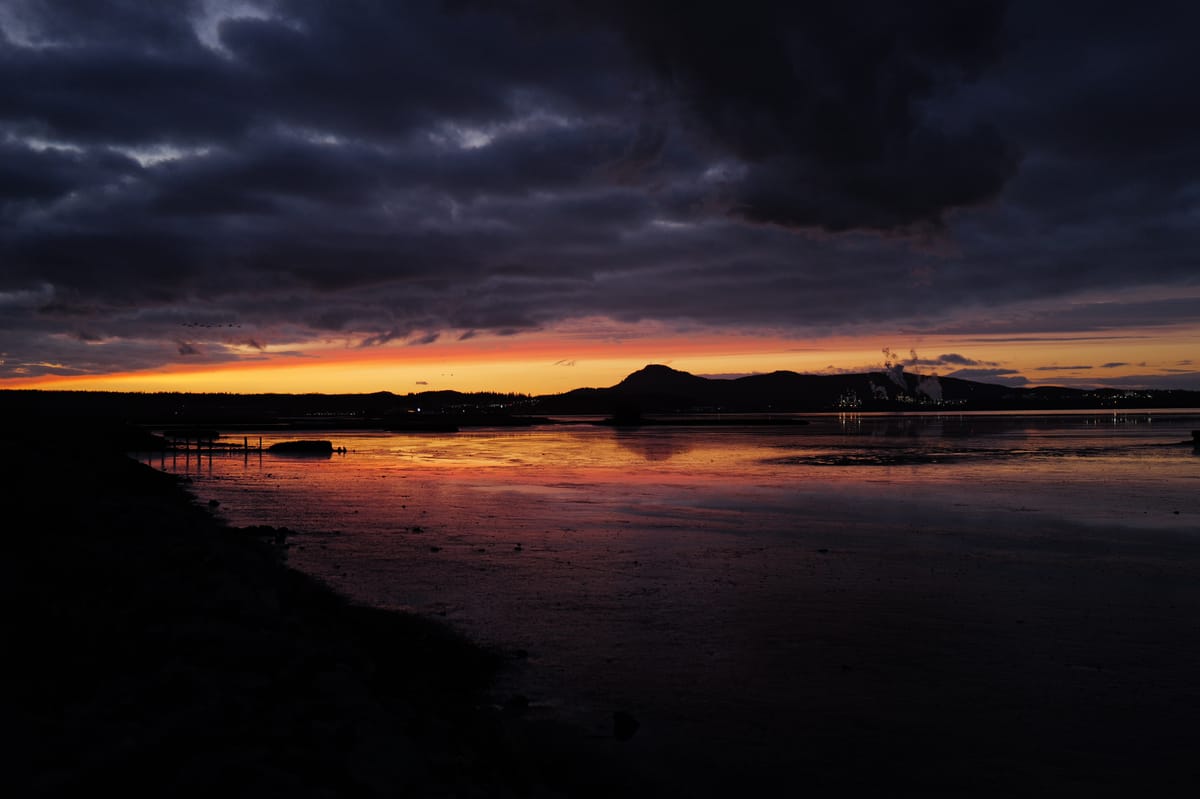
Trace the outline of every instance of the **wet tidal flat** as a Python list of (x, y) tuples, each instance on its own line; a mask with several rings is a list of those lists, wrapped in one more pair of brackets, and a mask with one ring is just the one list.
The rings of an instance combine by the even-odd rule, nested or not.
[(512, 656), (503, 689), (529, 698), (532, 712), (566, 718), (599, 734), (611, 729), (613, 711), (628, 712), (639, 724), (627, 745), (651, 781), (684, 781), (697, 791), (802, 773), (807, 785), (890, 784), (897, 788), (1002, 792), (1033, 781), (1082, 786), (1129, 785), (1151, 773), (1164, 786), (1188, 774), (1185, 728), (1200, 706), (1188, 680), (1200, 664), (1200, 456), (1183, 446), (1195, 416), (822, 417), (803, 428), (611, 430), (582, 425), (454, 435), (329, 434), (348, 453), (318, 460), (246, 455), (155, 462), (192, 478), (192, 490), (234, 525), (267, 524), (292, 528), (288, 563), (367, 603), (435, 616)]

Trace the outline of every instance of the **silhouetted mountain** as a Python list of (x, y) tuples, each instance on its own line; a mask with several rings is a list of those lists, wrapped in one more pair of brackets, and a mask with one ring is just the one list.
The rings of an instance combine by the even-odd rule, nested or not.
[(948, 409), (971, 410), (1088, 408), (1107, 407), (1200, 407), (1200, 392), (1172, 391), (1128, 391), (1113, 389), (1086, 390), (1055, 387), (1019, 388), (946, 377), (907, 373), (899, 370), (852, 374), (814, 375), (782, 371), (730, 379), (708, 379), (662, 365), (648, 365), (610, 388), (579, 389), (559, 395), (538, 397), (534, 406), (537, 412), (611, 414), (627, 418), (656, 413), (734, 413), (807, 412), (841, 410), (925, 410)]
[(710, 389), (712, 385), (718, 382), (677, 370), (665, 365), (651, 364), (629, 375), (612, 389), (625, 393), (668, 394), (679, 393), (677, 394), (700, 393)]
[(210, 394), (12, 390), (0, 391), (0, 421), (13, 426), (65, 419), (127, 422), (163, 427), (335, 429), (417, 429), (434, 420), (443, 427), (494, 426), (535, 423), (548, 414), (585, 414), (637, 419), (646, 414), (732, 414), (836, 411), (965, 410), (1029, 410), (1171, 407), (1200, 407), (1200, 392), (1175, 390), (1074, 389), (1058, 387), (1012, 387), (953, 378), (907, 373), (900, 369), (855, 374), (815, 375), (781, 371), (732, 379), (707, 379), (662, 365), (648, 365), (608, 388), (578, 388), (562, 394), (539, 396), (485, 392), (430, 391), (400, 395), (387, 392), (368, 394)]

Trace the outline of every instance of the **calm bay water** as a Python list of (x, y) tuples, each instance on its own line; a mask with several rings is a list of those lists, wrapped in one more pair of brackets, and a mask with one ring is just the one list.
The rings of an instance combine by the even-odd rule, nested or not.
[[(638, 744), (662, 756), (677, 740), (713, 739), (746, 757), (779, 730), (776, 716), (824, 709), (851, 724), (856, 712), (904, 718), (922, 692), (910, 664), (932, 659), (972, 674), (970, 659), (1004, 643), (1033, 682), (1050, 680), (1088, 652), (1051, 632), (1082, 620), (1105, 591), (1138, 595), (1130, 613), (1169, 588), (1172, 606), (1190, 607), (1197, 592), (1180, 593), (1200, 547), (1200, 456), (1183, 442), (1200, 424), (1200, 412), (809, 417), (809, 426), (612, 429), (583, 424), (438, 435), (339, 431), (302, 437), (328, 438), (349, 451), (325, 460), (261, 454), (152, 458), (152, 464), (192, 477), (194, 492), (234, 525), (269, 524), (294, 529), (289, 562), (363, 602), (440, 616), (478, 639), (523, 655), (507, 689), (526, 691), (537, 705), (599, 727), (610, 709), (627, 707), (647, 722)], [(968, 647), (948, 644), (945, 632), (987, 623), (1005, 632)], [(853, 680), (872, 664), (890, 663), (889, 679)], [(1014, 618), (1032, 638), (1018, 647), (1010, 639)], [(828, 725), (796, 735), (838, 736)], [(965, 676), (964, 701), (980, 704)], [(264, 445), (298, 435), (263, 434)], [(1096, 639), (1104, 653), (1125, 644)]]
[[(1080, 522), (1194, 529), (1200, 458), (1181, 442), (1200, 424), (1200, 412), (1124, 413), (1120, 414), (837, 416), (809, 417), (810, 426), (612, 429), (584, 424), (522, 429), (487, 429), (448, 435), (354, 432), (304, 433), (303, 437), (324, 437), (349, 450), (330, 459), (290, 458), (257, 453), (149, 460), (155, 465), (194, 478), (198, 496), (220, 500), (222, 513), (232, 524), (281, 524), (306, 533), (340, 532), (383, 555), (415, 525), (430, 535), (420, 541), (501, 544), (563, 531), (579, 533), (564, 546), (584, 545), (591, 536), (676, 526), (737, 536), (787, 535), (808, 517), (845, 521), (947, 512), (955, 507), (990, 513), (1033, 513)], [(262, 435), (264, 446), (299, 435), (269, 432)]]

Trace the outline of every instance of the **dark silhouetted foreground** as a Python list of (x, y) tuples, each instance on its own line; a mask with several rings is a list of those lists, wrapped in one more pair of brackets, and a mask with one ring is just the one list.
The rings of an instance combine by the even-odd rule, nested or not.
[(962, 529), (887, 519), (859, 528), (800, 521), (796, 536), (811, 536), (782, 570), (760, 563), (745, 573), (765, 581), (758, 591), (733, 591), (705, 622), (726, 661), (702, 655), (673, 674), (640, 662), (630, 675), (605, 662), (565, 677), (585, 686), (614, 679), (632, 682), (643, 703), (613, 714), (612, 732), (591, 737), (541, 716), (524, 696), (488, 695), (502, 658), (427, 620), (353, 605), (283, 565), (273, 528), (228, 529), (192, 501), (174, 479), (121, 456), (127, 433), (94, 421), (80, 428), (2, 432), (6, 609), (13, 623), (6, 638), (5, 722), (12, 733), (5, 784), (12, 796), (84, 794), (246, 796), (757, 796), (781, 786), (790, 795), (1193, 795), (1200, 772), (1195, 756), (1200, 702), (1200, 545), (1189, 533), (1032, 521)]
[(289, 796), (514, 795), (609, 795), (620, 793), (612, 777), (618, 742), (586, 740), (554, 724), (521, 719), (521, 701), (493, 703), (483, 694), (501, 660), (431, 621), (352, 605), (314, 581), (284, 567), (276, 549), (256, 530), (227, 529), (194, 504), (173, 478), (137, 464), (117, 452), (121, 436), (91, 425), (48, 440), (47, 430), (0, 433), (7, 455), (0, 467), (5, 497), (5, 608), (15, 627), (3, 646), (12, 676), (4, 684), (11, 770), (2, 777), (13, 796), (84, 794)]

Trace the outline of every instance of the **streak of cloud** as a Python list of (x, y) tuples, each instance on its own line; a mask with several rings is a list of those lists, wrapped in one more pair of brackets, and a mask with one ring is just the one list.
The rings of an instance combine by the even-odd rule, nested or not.
[[(767, 330), (810, 341), (832, 336), (954, 335), (961, 341), (1127, 337), (1137, 330), (1195, 330), (1200, 289), (1196, 259), (1200, 118), (1180, 79), (1196, 72), (1197, 7), (1170, 3), (1135, 15), (1101, 4), (1010, 2), (801, 4), (754, 0), (742, 4), (453, 0), (274, 0), (270, 2), (80, 3), (9, 0), (0, 16), (0, 378), (77, 370), (88, 374), (279, 356), (258, 342), (336, 341), (355, 349), (523, 334), (582, 319), (656, 324), (682, 331)], [(994, 371), (1001, 365), (947, 352), (912, 367)]]

